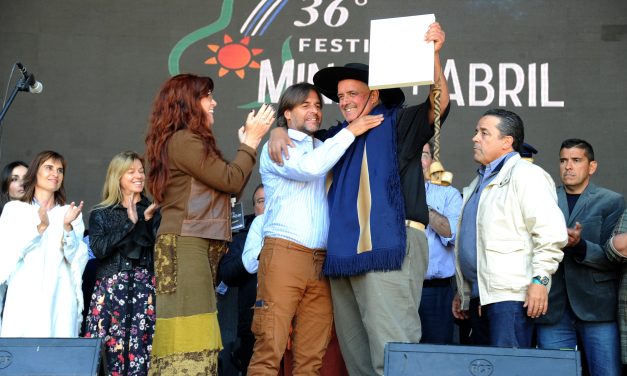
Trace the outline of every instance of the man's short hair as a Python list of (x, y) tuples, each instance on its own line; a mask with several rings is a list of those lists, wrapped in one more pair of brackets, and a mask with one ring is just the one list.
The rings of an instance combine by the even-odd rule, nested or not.
[(255, 196), (258, 190), (263, 189), (264, 187), (263, 183), (261, 183), (254, 189), (252, 197), (253, 205), (254, 207), (255, 203)]
[(284, 91), (279, 100), (277, 114), (277, 126), (283, 127), (287, 128), (287, 120), (284, 115), (284, 111), (290, 110), (299, 105), (305, 102), (311, 91), (314, 91), (319, 97), (321, 109), (323, 105), (322, 97), (318, 89), (313, 85), (306, 82), (302, 82), (290, 86)]
[(563, 141), (561, 145), (560, 150), (565, 149), (576, 148), (583, 149), (585, 154), (589, 161), (595, 161), (594, 153), (592, 145), (583, 139), (572, 138)]
[(499, 118), (500, 120), (497, 126), (502, 136), (511, 136), (513, 140), (512, 146), (515, 151), (519, 151), (520, 148), (524, 141), (524, 127), (522, 119), (515, 113), (504, 109), (490, 109), (483, 114), (483, 116), (494, 116)]

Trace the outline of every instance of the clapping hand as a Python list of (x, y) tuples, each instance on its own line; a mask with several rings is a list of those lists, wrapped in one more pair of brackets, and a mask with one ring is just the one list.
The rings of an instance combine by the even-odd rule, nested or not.
[(85, 202), (81, 201), (80, 202), (78, 206), (76, 206), (75, 202), (70, 202), (70, 206), (65, 214), (63, 222), (64, 224), (64, 230), (68, 232), (72, 231), (72, 227), (71, 223), (79, 216), (82, 210), (84, 203)]
[(567, 228), (568, 238), (568, 242), (566, 246), (567, 247), (571, 247), (575, 246), (580, 242), (581, 238), (582, 225), (578, 222), (576, 222), (576, 224), (574, 228)]
[(48, 212), (48, 202), (41, 202), (38, 210), (38, 214), (40, 219), (40, 224), (37, 225), (37, 230), (41, 235), (46, 230), (49, 224), (49, 220), (47, 212)]
[(127, 206), (127, 213), (128, 217), (134, 225), (135, 224), (136, 224), (138, 220), (138, 216), (136, 206), (133, 199), (135, 195), (131, 194), (128, 199)]
[(148, 207), (144, 212), (144, 219), (147, 221), (151, 220), (153, 217), (155, 213), (158, 208), (158, 204), (153, 202)]
[(247, 116), (246, 124), (238, 130), (238, 134), (240, 142), (245, 144), (254, 149), (256, 149), (262, 138), (267, 132), (270, 126), (275, 121), (275, 110), (271, 105), (263, 104), (257, 112), (251, 111)]

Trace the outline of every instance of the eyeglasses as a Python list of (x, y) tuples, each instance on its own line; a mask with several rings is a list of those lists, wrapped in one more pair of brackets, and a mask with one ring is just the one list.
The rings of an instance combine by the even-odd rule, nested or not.
[(259, 199), (255, 199), (254, 202), (257, 205), (265, 204), (265, 198), (257, 198)]
[(207, 93), (207, 98), (211, 100), (213, 99), (213, 93), (210, 89)]

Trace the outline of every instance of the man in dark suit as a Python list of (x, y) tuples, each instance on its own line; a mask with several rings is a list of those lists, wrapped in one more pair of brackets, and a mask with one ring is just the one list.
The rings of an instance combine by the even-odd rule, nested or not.
[(568, 228), (568, 243), (564, 250), (564, 258), (553, 278), (549, 296), (549, 307), (546, 315), (537, 320), (538, 343), (540, 348), (548, 349), (575, 348), (579, 336), (591, 375), (620, 375), (619, 339), (616, 319), (617, 305), (617, 284), (619, 269), (606, 258), (603, 247), (609, 238), (615, 225), (625, 208), (624, 198), (619, 194), (591, 183), (590, 178), (598, 168), (592, 147), (588, 142), (578, 139), (568, 139), (563, 142), (560, 149), (560, 177), (563, 185), (557, 188), (558, 204), (564, 215)]

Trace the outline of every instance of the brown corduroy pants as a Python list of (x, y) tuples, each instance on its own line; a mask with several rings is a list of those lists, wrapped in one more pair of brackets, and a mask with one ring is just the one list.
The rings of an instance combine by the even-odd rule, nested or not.
[(315, 375), (319, 374), (325, 352), (331, 336), (333, 317), (329, 280), (321, 274), (322, 266), (327, 253), (323, 250), (314, 250), (283, 239), (273, 238), (265, 238), (259, 261), (257, 298), (255, 303), (252, 330), (256, 338), (253, 355), (248, 370), (248, 375), (276, 375), (288, 341), (290, 326), (293, 322), (293, 375)]

